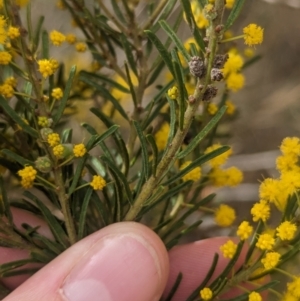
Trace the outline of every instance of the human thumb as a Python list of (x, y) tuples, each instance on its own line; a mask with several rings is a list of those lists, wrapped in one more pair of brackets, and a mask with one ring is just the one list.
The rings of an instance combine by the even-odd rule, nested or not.
[(130, 301), (134, 300), (145, 301), (159, 300), (165, 287), (168, 276), (169, 268), (168, 254), (163, 244), (157, 235), (145, 226), (132, 222), (123, 222), (108, 226), (78, 242), (55, 259), (30, 278), (4, 299), (3, 301), (38, 301), (42, 300), (47, 301), (100, 301)]

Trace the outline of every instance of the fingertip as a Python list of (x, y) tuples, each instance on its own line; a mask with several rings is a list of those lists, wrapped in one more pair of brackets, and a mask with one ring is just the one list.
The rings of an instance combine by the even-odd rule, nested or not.
[(159, 300), (165, 286), (168, 277), (169, 265), (167, 252), (162, 242), (154, 232), (145, 226), (131, 221), (111, 225), (91, 235), (80, 241), (67, 250), (37, 273), (12, 293), (5, 301), (22, 300), (66, 300), (71, 301), (92, 300), (99, 300), (99, 296), (108, 301), (121, 300), (127, 301), (131, 300), (148, 301)]
[[(172, 288), (179, 273), (182, 273), (183, 277), (181, 283), (171, 301), (179, 301), (184, 300), (202, 283), (211, 267), (216, 253), (220, 255), (214, 272), (211, 278), (213, 280), (222, 272), (228, 263), (228, 259), (224, 258), (220, 252), (220, 246), (227, 242), (229, 238), (228, 237), (217, 237), (198, 241), (188, 244), (175, 247), (169, 251), (170, 273), (164, 294), (165, 298)], [(243, 264), (246, 254), (247, 248), (243, 248), (235, 267), (239, 267)], [(234, 238), (230, 238), (230, 239), (234, 240)]]

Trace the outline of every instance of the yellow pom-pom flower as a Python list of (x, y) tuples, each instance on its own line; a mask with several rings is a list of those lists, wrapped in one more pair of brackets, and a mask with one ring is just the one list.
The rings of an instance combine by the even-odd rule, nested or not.
[[(230, 147), (230, 149), (223, 153), (212, 159), (207, 163), (209, 163), (211, 167), (218, 167), (222, 165), (227, 162), (228, 157), (232, 154), (232, 150)], [(207, 154), (215, 150), (216, 150), (221, 147), (221, 144), (217, 143), (207, 148), (204, 153)]]
[(37, 171), (31, 166), (27, 166), (23, 169), (18, 171), (18, 174), (21, 178), (21, 183), (22, 187), (26, 189), (31, 188), (36, 177)]
[(261, 301), (263, 300), (260, 294), (256, 292), (252, 292), (249, 294), (248, 301)]
[(293, 297), (300, 298), (300, 277), (294, 277), (294, 280), (291, 282), (287, 284), (287, 289), (288, 293), (290, 293)]
[(82, 143), (76, 145), (74, 145), (73, 150), (73, 152), (75, 157), (82, 157), (86, 154), (87, 150), (84, 144)]
[(47, 141), (50, 146), (53, 147), (59, 144), (60, 140), (60, 137), (58, 133), (50, 133), (47, 137)]
[(75, 47), (78, 52), (85, 52), (87, 50), (87, 46), (86, 44), (82, 42), (77, 42), (79, 43), (76, 43)]
[(51, 31), (49, 36), (50, 40), (54, 46), (60, 46), (66, 39), (65, 35), (58, 31), (54, 30), (52, 31)]
[(73, 34), (67, 34), (66, 37), (66, 42), (68, 42), (70, 44), (75, 44), (75, 43), (77, 40), (76, 36)]
[(10, 85), (6, 83), (5, 83), (1, 85), (0, 86), (0, 95), (1, 93), (4, 97), (8, 98), (11, 98), (14, 94), (14, 88)]
[(237, 245), (231, 240), (228, 240), (225, 244), (220, 247), (220, 251), (221, 251), (225, 259), (226, 258), (232, 259), (235, 254), (237, 249)]
[(234, 73), (230, 73), (226, 79), (227, 88), (232, 91), (235, 92), (236, 92), (243, 88), (244, 87), (245, 79), (244, 75), (240, 73), (232, 72)]
[(260, 219), (264, 222), (268, 220), (270, 216), (270, 206), (268, 202), (264, 200), (262, 200), (259, 202), (254, 204), (251, 210), (251, 214), (253, 217), (253, 221), (256, 222), (260, 220)]
[(61, 144), (57, 144), (59, 145), (54, 146), (52, 150), (55, 157), (59, 159), (63, 157), (64, 151), (65, 149), (63, 145)]
[(218, 106), (214, 103), (209, 103), (207, 107), (207, 110), (209, 114), (213, 116), (214, 115), (216, 114), (218, 110)]
[(259, 235), (259, 237), (255, 246), (261, 250), (272, 250), (273, 247), (275, 243), (275, 240), (270, 234), (267, 233)]
[(10, 63), (12, 59), (12, 55), (7, 51), (0, 51), (0, 65), (8, 65)]
[(0, 15), (0, 44), (5, 44), (5, 43), (7, 39), (7, 34), (6, 25), (7, 27), (6, 21), (4, 17), (5, 16)]
[(266, 270), (269, 270), (275, 268), (279, 262), (280, 258), (281, 255), (277, 252), (268, 252), (265, 256), (261, 261), (261, 262)]
[(236, 106), (231, 102), (233, 101), (227, 100), (225, 103), (225, 104), (227, 107), (226, 113), (229, 115), (233, 115), (234, 114), (236, 110)]
[(156, 133), (154, 137), (155, 139), (158, 150), (159, 151), (160, 151), (164, 150), (167, 144), (168, 137), (170, 129), (170, 128), (169, 124), (165, 122), (165, 123), (162, 124), (160, 128)]
[(53, 88), (51, 94), (52, 97), (57, 100), (61, 99), (63, 96), (63, 92), (61, 88)]
[(277, 197), (280, 192), (279, 189), (279, 180), (271, 178), (267, 178), (260, 184), (259, 191), (259, 195), (261, 199), (266, 200), (272, 202), (276, 202)]
[(227, 227), (231, 225), (235, 221), (236, 217), (235, 210), (231, 207), (227, 205), (222, 204), (215, 210), (214, 219), (216, 223), (217, 224), (222, 227)]
[[(198, 165), (198, 167), (196, 167), (192, 170), (186, 174), (182, 177), (183, 181), (187, 181), (191, 180), (194, 181), (198, 181), (201, 177), (201, 169)], [(180, 170), (182, 170), (188, 166), (192, 163), (191, 161), (187, 161), (180, 166)]]
[(276, 229), (277, 233), (276, 236), (280, 238), (282, 240), (292, 240), (295, 236), (295, 232), (296, 234), (297, 229), (296, 225), (292, 223), (289, 221), (283, 221)]
[(169, 89), (167, 93), (170, 98), (170, 99), (175, 100), (176, 100), (179, 94), (178, 88), (175, 86), (173, 86), (173, 87)]
[(20, 36), (20, 31), (18, 27), (10, 26), (8, 29), (8, 36), (10, 39), (14, 39)]
[(102, 189), (106, 186), (106, 182), (105, 179), (104, 179), (100, 176), (99, 175), (95, 175), (94, 177), (93, 175), (93, 179), (90, 183), (90, 186), (92, 186), (94, 190), (104, 190)]
[(235, 3), (235, 0), (226, 0), (226, 5), (224, 6), (228, 9), (231, 9), (232, 8), (234, 3)]
[(280, 146), (280, 148), (281, 152), (285, 155), (292, 155), (299, 156), (300, 154), (300, 139), (297, 137), (286, 137), (282, 142)]
[(234, 73), (240, 71), (243, 66), (244, 62), (244, 61), (243, 57), (239, 54), (232, 51), (228, 53), (228, 58), (224, 65), (224, 67), (222, 70), (223, 73), (225, 77), (231, 73)]
[(255, 24), (249, 24), (248, 26), (243, 29), (244, 39), (245, 44), (249, 46), (258, 45), (256, 44), (261, 44), (263, 40), (263, 28)]
[(253, 227), (250, 225), (248, 221), (243, 221), (239, 226), (237, 230), (237, 235), (241, 240), (245, 240), (249, 238), (251, 235), (253, 231)]
[(57, 61), (54, 59), (49, 59), (51, 60), (45, 59), (43, 59), (38, 61), (39, 68), (39, 72), (41, 73), (44, 78), (46, 78), (54, 74), (58, 67), (59, 66)]
[(212, 299), (213, 295), (213, 293), (211, 289), (207, 287), (203, 288), (200, 292), (200, 296), (202, 300), (206, 300), (207, 301)]

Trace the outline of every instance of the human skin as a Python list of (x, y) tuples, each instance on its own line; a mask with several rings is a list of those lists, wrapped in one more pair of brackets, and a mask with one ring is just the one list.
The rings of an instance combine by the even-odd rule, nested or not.
[[(227, 241), (228, 237), (220, 237), (198, 241), (193, 243), (175, 247), (168, 252), (159, 237), (149, 228), (141, 224), (133, 222), (121, 222), (104, 228), (78, 242), (41, 269), (27, 280), (22, 276), (8, 278), (3, 281), (7, 287), (13, 289), (12, 293), (7, 296), (3, 301), (53, 301), (81, 301), (85, 300), (124, 301), (154, 301), (166, 296), (172, 287), (180, 271), (183, 275), (183, 279), (172, 301), (184, 301), (202, 281), (205, 277), (211, 265), (215, 253), (219, 253), (219, 247)], [(18, 209), (12, 211), (17, 225), (25, 218), (33, 227), (40, 223), (43, 234), (52, 237), (44, 222), (38, 219), (34, 219), (31, 214)], [(25, 251), (0, 248), (0, 258), (5, 261), (17, 260), (29, 256)], [(212, 279), (216, 278), (228, 263), (228, 259), (224, 259), (221, 255)], [(244, 261), (246, 250), (243, 250), (236, 264), (236, 269), (242, 265)], [(237, 291), (232, 291), (226, 298), (236, 295)]]

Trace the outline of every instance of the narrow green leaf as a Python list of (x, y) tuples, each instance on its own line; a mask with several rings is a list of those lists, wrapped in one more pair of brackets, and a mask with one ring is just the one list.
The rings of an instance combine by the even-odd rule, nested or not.
[(135, 89), (131, 78), (130, 72), (128, 66), (126, 62), (124, 62), (125, 69), (128, 82), (130, 90), (130, 91), (135, 108), (136, 107), (138, 106), (136, 95)]
[[(260, 287), (255, 289), (250, 291), (260, 292), (265, 291), (279, 284), (281, 282), (277, 280), (273, 280), (264, 285)], [(227, 299), (223, 299), (223, 301), (245, 301), (249, 300), (249, 293), (245, 293), (243, 294), (238, 296), (234, 298)]]
[(64, 249), (60, 244), (49, 239), (44, 236), (37, 233), (35, 233), (31, 236), (35, 239), (33, 240), (38, 240), (40, 244), (41, 243), (44, 244), (50, 251), (57, 255), (58, 255), (64, 251)]
[(170, 250), (173, 246), (177, 245), (177, 243), (182, 237), (198, 227), (198, 226), (204, 221), (201, 220), (197, 221), (190, 226), (184, 229), (177, 235), (169, 242), (165, 244), (167, 249)]
[(222, 282), (222, 278), (226, 279), (231, 270), (233, 269), (241, 253), (242, 249), (244, 245), (244, 241), (240, 241), (237, 246), (237, 247), (236, 251), (234, 255), (230, 260), (227, 265), (222, 271), (221, 273), (216, 280), (215, 279), (211, 285), (210, 285), (214, 292), (217, 289), (219, 281), (221, 280)]
[(105, 99), (111, 102), (116, 110), (119, 112), (124, 119), (128, 121), (129, 120), (127, 115), (123, 107), (122, 107), (117, 99), (102, 85), (100, 85), (97, 83), (93, 81), (92, 81), (86, 77), (81, 80), (83, 81), (92, 87)]
[(185, 181), (187, 182), (183, 182), (178, 185), (177, 185), (170, 189), (165, 193), (159, 197), (156, 201), (152, 203), (151, 201), (149, 205), (148, 205), (141, 211), (141, 215), (143, 215), (156, 206), (160, 203), (167, 200), (172, 197), (176, 195), (181, 191), (189, 186), (191, 186), (193, 182), (191, 181)]
[(210, 160), (225, 152), (231, 148), (228, 146), (223, 146), (207, 154), (201, 156), (195, 160), (189, 165), (187, 167), (180, 171), (174, 176), (169, 179), (164, 183), (161, 185), (169, 185), (175, 181), (181, 178), (186, 174), (192, 170), (196, 167), (201, 165)]
[(181, 272), (180, 272), (177, 277), (169, 293), (165, 299), (163, 300), (166, 301), (171, 301), (177, 290), (182, 280), (183, 276)]
[(36, 263), (36, 261), (31, 258), (27, 259), (23, 259), (14, 261), (7, 262), (9, 263), (4, 263), (0, 265), (0, 274), (4, 274), (3, 273), (17, 268), (26, 265), (24, 264), (32, 263)]
[(160, 74), (164, 68), (165, 67), (165, 63), (162, 59), (159, 64), (157, 66), (153, 71), (150, 78), (149, 79), (147, 83), (147, 87), (151, 86), (158, 78)]
[(191, 30), (195, 40), (201, 49), (204, 54), (205, 51), (205, 44), (203, 40), (202, 36), (198, 27), (195, 21), (194, 16), (192, 12), (190, 1), (181, 0), (182, 6), (184, 10), (187, 21), (188, 24)]
[(126, 20), (123, 14), (123, 13), (119, 7), (119, 5), (117, 1), (115, 0), (111, 0), (111, 3), (115, 14), (121, 22), (121, 23), (126, 24)]
[(38, 134), (37, 131), (30, 126), (25, 122), (24, 121), (13, 108), (11, 108), (7, 100), (1, 95), (0, 96), (0, 106), (12, 120), (16, 122), (22, 129), (24, 131), (30, 135), (35, 138), (38, 138)]
[(98, 134), (94, 127), (90, 126), (89, 124), (84, 122), (85, 123), (81, 123), (81, 126), (85, 128), (91, 135), (96, 135)]
[(162, 239), (166, 239), (170, 234), (174, 233), (174, 231), (182, 225), (185, 219), (189, 216), (194, 212), (198, 210), (199, 207), (212, 201), (215, 196), (215, 194), (211, 194), (194, 204), (194, 206), (186, 211), (179, 219), (175, 221), (173, 225), (163, 234)]
[(194, 301), (199, 295), (200, 290), (204, 288), (207, 284), (213, 275), (215, 271), (219, 259), (219, 255), (216, 253), (214, 256), (213, 261), (209, 270), (206, 275), (205, 279), (202, 282), (193, 292), (186, 300), (187, 301)]
[(149, 159), (148, 155), (147, 142), (142, 130), (138, 122), (134, 120), (132, 121), (135, 128), (140, 141), (142, 152), (142, 158), (144, 169), (144, 173), (146, 180), (148, 179), (149, 175)]
[(154, 33), (149, 30), (146, 30), (144, 31), (149, 39), (150, 39), (157, 49), (165, 63), (167, 67), (174, 77), (174, 75), (173, 64), (168, 51), (164, 46), (159, 39)]
[(131, 44), (129, 43), (128, 39), (125, 35), (124, 33), (121, 33), (120, 37), (122, 45), (123, 45), (124, 52), (125, 52), (128, 63), (135, 75), (138, 76), (138, 74), (136, 66), (137, 65), (133, 55), (133, 48)]
[(71, 143), (72, 139), (73, 130), (71, 129), (64, 129), (62, 133), (61, 138), (62, 143)]
[(78, 240), (81, 240), (84, 236), (84, 232), (86, 224), (86, 217), (89, 204), (93, 192), (93, 188), (92, 187), (88, 187), (88, 189), (86, 189), (85, 196), (80, 209), (80, 213), (78, 229)]
[(168, 95), (167, 94), (167, 99), (169, 104), (170, 110), (170, 127), (169, 134), (167, 142), (167, 145), (169, 145), (173, 139), (175, 135), (176, 129), (176, 100), (170, 99)]
[(152, 151), (152, 175), (155, 176), (156, 176), (156, 171), (158, 160), (158, 152), (157, 145), (156, 145), (154, 137), (150, 134), (149, 133), (146, 137), (149, 144), (150, 144)]
[(242, 67), (242, 70), (244, 70), (251, 66), (253, 64), (260, 60), (262, 57), (261, 55), (257, 55), (255, 56), (250, 59), (246, 61)]
[(179, 62), (173, 61), (173, 66), (174, 68), (177, 85), (177, 87), (179, 91), (178, 103), (179, 105), (179, 127), (181, 131), (183, 128), (184, 119), (185, 107), (186, 109), (185, 97), (187, 93), (185, 87), (184, 83), (184, 79), (182, 77), (181, 69), (178, 63)]
[(66, 87), (65, 87), (62, 99), (60, 101), (57, 111), (53, 117), (53, 122), (55, 126), (59, 121), (63, 114), (65, 107), (66, 107), (69, 96), (72, 86), (74, 78), (76, 74), (76, 67), (75, 65), (71, 67), (68, 80), (67, 79)]
[(47, 207), (34, 195), (30, 192), (26, 191), (22, 194), (26, 197), (27, 197), (36, 203), (38, 207), (43, 215), (50, 229), (54, 236), (61, 245), (66, 249), (67, 249), (69, 245), (67, 236), (61, 225), (59, 223), (55, 217)]
[(213, 128), (220, 120), (226, 111), (227, 107), (228, 106), (222, 106), (220, 110), (217, 113), (201, 131), (201, 132), (194, 137), (194, 138), (184, 150), (177, 155), (177, 158), (180, 159), (184, 158), (186, 156), (192, 152), (203, 139)]
[(224, 31), (228, 30), (232, 25), (239, 15), (245, 2), (245, 0), (238, 0), (240, 1), (235, 1), (230, 13), (224, 27)]
[(95, 145), (99, 144), (100, 143), (109, 137), (118, 130), (120, 126), (118, 125), (112, 125), (109, 129), (102, 134), (97, 137), (95, 141)]
[(182, 43), (180, 39), (170, 26), (163, 20), (162, 20), (158, 22), (162, 28), (168, 35), (173, 41), (178, 49), (180, 51), (187, 62), (187, 64), (190, 60), (190, 56), (189, 54)]
[[(96, 192), (94, 191), (92, 195), (92, 199), (91, 200), (95, 206), (96, 210), (98, 211), (101, 218), (104, 226), (108, 225), (110, 222), (110, 212), (101, 200)], [(110, 199), (109, 201), (109, 205), (110, 205), (112, 201)], [(105, 190), (103, 190), (103, 195), (105, 195)]]
[(48, 32), (45, 30), (43, 30), (42, 35), (42, 55), (43, 59), (49, 59), (49, 41)]
[(105, 162), (110, 169), (118, 176), (123, 187), (128, 200), (131, 205), (133, 204), (133, 199), (131, 191), (127, 180), (125, 176), (124, 175), (115, 164), (106, 157), (104, 156), (101, 157), (101, 158), (103, 162)]
[(173, 10), (177, 2), (177, 0), (169, 0), (164, 8), (164, 9), (160, 15), (158, 19), (153, 26), (152, 25), (151, 31), (155, 33), (159, 28), (159, 24), (158, 21), (161, 20), (165, 20), (169, 17)]
[(0, 176), (0, 196), (3, 196), (1, 197), (0, 198), (0, 215), (5, 215), (8, 219), (9, 225), (12, 226), (13, 224), (12, 214), (10, 209), (10, 205), (8, 200), (6, 191), (4, 183), (3, 178), (4, 177)]
[(1, 275), (3, 278), (7, 277), (11, 277), (21, 275), (32, 275), (38, 271), (39, 269), (40, 271), (40, 267), (35, 267), (37, 268), (30, 268), (18, 269), (14, 271), (6, 272)]
[(78, 182), (82, 175), (82, 172), (85, 166), (85, 164), (87, 160), (88, 156), (83, 156), (85, 157), (81, 157), (78, 162), (71, 185), (68, 191), (68, 196), (72, 196), (71, 195), (74, 191), (77, 186)]
[(39, 45), (41, 33), (42, 26), (45, 18), (44, 16), (40, 16), (38, 22), (36, 26), (36, 29), (34, 35), (34, 41), (33, 39), (34, 44), (33, 53), (37, 50)]
[(207, 3), (207, 1), (205, 0), (198, 0), (198, 2), (203, 10), (203, 8), (204, 8)]
[(79, 76), (80, 80), (84, 81), (89, 79), (89, 80), (93, 79), (100, 80), (100, 81), (109, 85), (113, 88), (115, 88), (120, 91), (126, 93), (130, 93), (129, 89), (123, 86), (117, 82), (111, 79), (106, 75), (102, 75), (97, 73), (90, 73), (86, 71), (81, 71)]
[(29, 165), (34, 166), (34, 162), (28, 160), (22, 157), (7, 149), (3, 149), (2, 151), (1, 149), (1, 152), (13, 160), (24, 166), (27, 165)]

